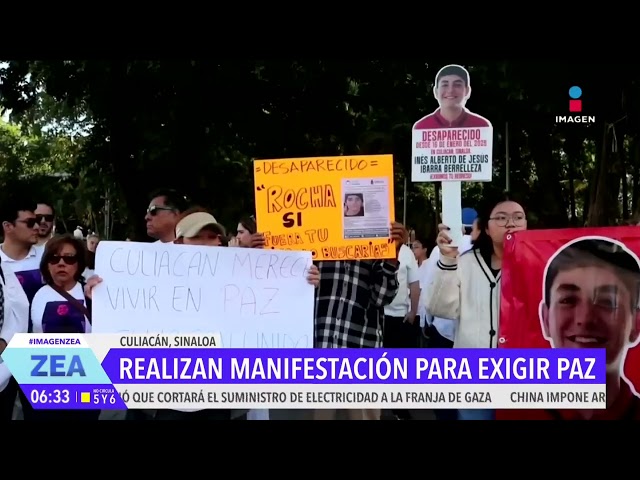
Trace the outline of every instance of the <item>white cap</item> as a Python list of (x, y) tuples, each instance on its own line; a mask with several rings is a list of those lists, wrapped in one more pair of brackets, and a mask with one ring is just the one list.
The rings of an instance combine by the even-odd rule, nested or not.
[(203, 212), (197, 212), (186, 216), (176, 224), (176, 238), (180, 238), (184, 237), (189, 238), (196, 236), (203, 228), (210, 225), (214, 225), (222, 228), (211, 214)]

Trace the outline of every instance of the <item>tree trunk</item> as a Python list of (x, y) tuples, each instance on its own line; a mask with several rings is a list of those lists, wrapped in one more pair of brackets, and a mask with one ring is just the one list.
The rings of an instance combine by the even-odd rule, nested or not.
[(635, 218), (640, 215), (640, 153), (640, 142), (636, 136), (633, 141), (630, 148), (630, 154), (632, 165), (633, 178), (632, 179), (632, 216)]
[(560, 169), (553, 157), (553, 148), (550, 122), (539, 121), (533, 126), (529, 140), (529, 146), (535, 165), (537, 176), (536, 188), (539, 193), (540, 211), (545, 213), (541, 221), (545, 228), (562, 228), (567, 226), (568, 220), (565, 201), (561, 184), (557, 179), (560, 178)]
[(570, 215), (570, 225), (574, 227), (578, 225), (578, 221), (576, 215), (575, 178), (575, 167), (579, 159), (582, 152), (582, 146), (584, 141), (583, 137), (573, 132), (568, 133), (564, 143), (563, 149), (567, 157), (568, 167), (568, 192)]
[[(619, 200), (620, 186), (620, 170), (619, 165), (620, 157), (617, 152), (612, 152), (612, 144), (613, 136), (609, 126), (605, 124), (602, 134), (601, 148), (599, 150), (600, 154), (596, 162), (596, 168), (594, 172), (593, 185), (594, 193), (592, 190), (587, 226), (606, 226), (615, 225), (620, 216)], [(619, 140), (624, 138), (621, 131), (618, 137)], [(622, 140), (617, 145), (623, 145)]]

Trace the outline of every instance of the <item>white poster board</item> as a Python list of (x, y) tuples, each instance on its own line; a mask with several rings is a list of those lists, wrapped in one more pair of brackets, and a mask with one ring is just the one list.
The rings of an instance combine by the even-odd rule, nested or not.
[(93, 291), (92, 317), (94, 333), (220, 333), (223, 346), (229, 348), (313, 348), (314, 308), (314, 287), (305, 279), (312, 262), (310, 252), (283, 251), (241, 248), (180, 245), (169, 243), (148, 243), (103, 241), (98, 245), (94, 272), (104, 280)]

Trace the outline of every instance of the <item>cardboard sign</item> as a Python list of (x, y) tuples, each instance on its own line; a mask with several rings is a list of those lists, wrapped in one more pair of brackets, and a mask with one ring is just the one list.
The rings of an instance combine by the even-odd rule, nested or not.
[(266, 236), (266, 248), (285, 250), (300, 250), (311, 251), (313, 260), (326, 261), (395, 258), (395, 245), (390, 236), (391, 221), (395, 221), (393, 159), (391, 155), (351, 156), (270, 160), (255, 160), (254, 166), (257, 229)]

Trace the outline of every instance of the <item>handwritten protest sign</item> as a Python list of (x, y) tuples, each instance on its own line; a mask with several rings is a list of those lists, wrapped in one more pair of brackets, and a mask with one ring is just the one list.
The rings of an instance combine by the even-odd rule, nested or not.
[(395, 246), (390, 237), (390, 224), (395, 219), (393, 183), (393, 159), (391, 155), (309, 158), (273, 160), (258, 160), (254, 162), (254, 174), (256, 189), (257, 227), (265, 236), (267, 248), (279, 250), (303, 250), (310, 251), (314, 260), (345, 260), (395, 258)]
[(313, 331), (314, 287), (306, 282), (307, 271), (312, 262), (309, 252), (280, 252), (271, 250), (130, 242), (101, 242), (97, 249), (95, 271), (104, 281), (93, 290), (93, 333), (221, 333), (223, 348), (311, 348), (313, 344)]

